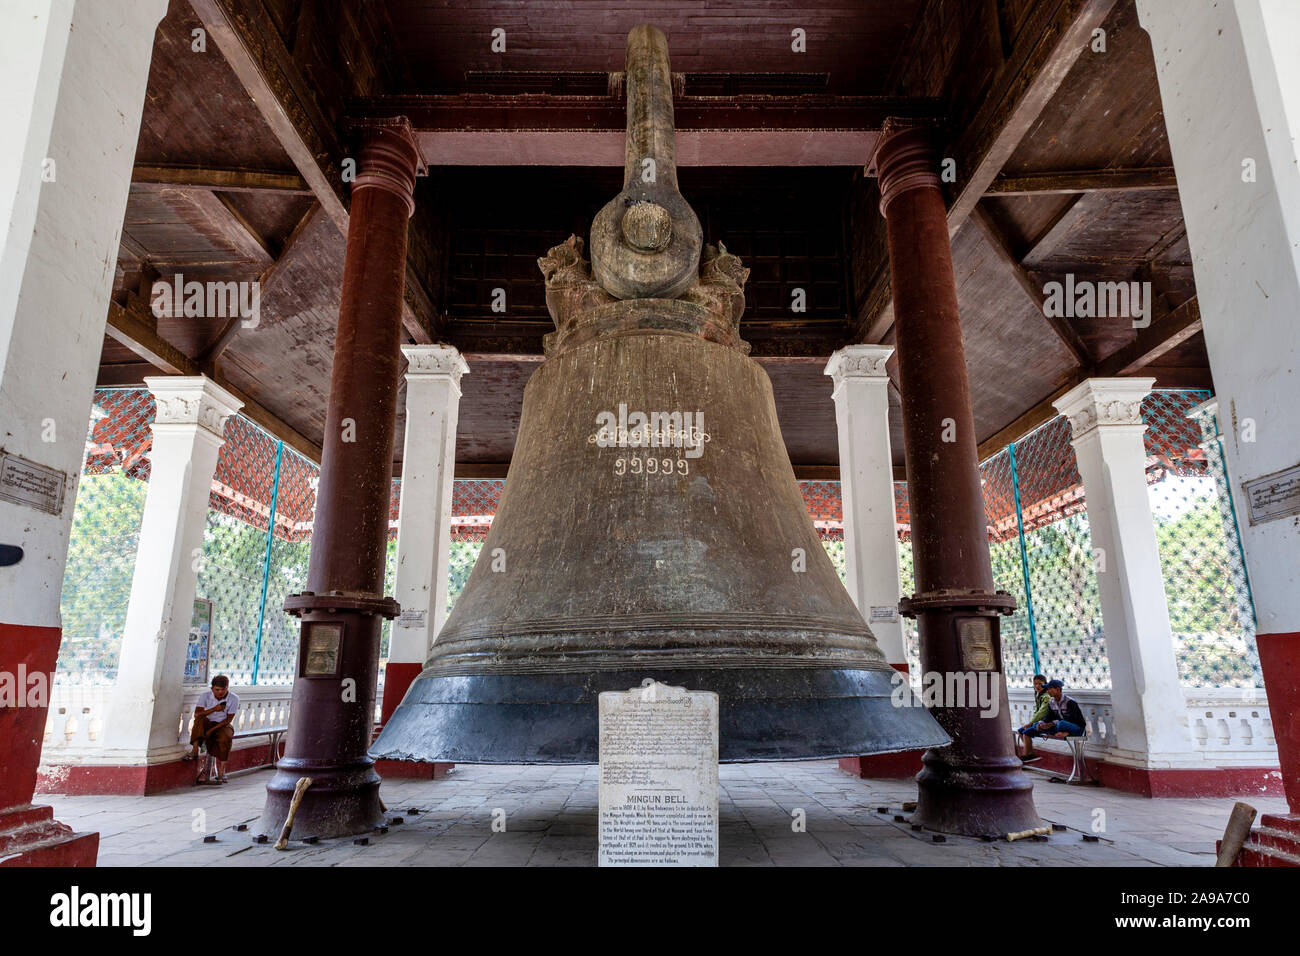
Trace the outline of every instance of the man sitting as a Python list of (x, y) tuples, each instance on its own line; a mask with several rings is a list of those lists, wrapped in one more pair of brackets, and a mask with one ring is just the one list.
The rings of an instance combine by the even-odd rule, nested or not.
[(1050, 698), (1048, 720), (1038, 722), (1025, 737), (1050, 737), (1054, 739), (1064, 739), (1085, 734), (1086, 720), (1077, 702), (1063, 693), (1063, 682), (1054, 678), (1045, 685)]
[(191, 732), (192, 750), (182, 759), (191, 761), (197, 759), (200, 742), (204, 742), (209, 756), (216, 759), (216, 783), (223, 784), (227, 781), (225, 771), (232, 745), (234, 733), (232, 723), (239, 704), (239, 697), (229, 691), (229, 679), (223, 675), (218, 675), (211, 681), (211, 690), (204, 693), (197, 702)]
[(1051, 699), (1045, 688), (1047, 681), (1044, 675), (1036, 674), (1032, 680), (1035, 694), (1034, 701), (1034, 708), (1030, 718), (1026, 725), (1017, 729), (1016, 733), (1020, 735), (1023, 741), (1024, 753), (1021, 759), (1025, 763), (1035, 761), (1039, 759), (1033, 748), (1031, 732), (1038, 723), (1046, 720), (1050, 711), (1049, 704)]

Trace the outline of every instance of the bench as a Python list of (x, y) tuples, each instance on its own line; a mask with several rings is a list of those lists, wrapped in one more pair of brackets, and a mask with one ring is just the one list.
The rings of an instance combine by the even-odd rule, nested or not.
[[(1100, 781), (1093, 776), (1088, 768), (1083, 748), (1088, 736), (1085, 728), (1085, 734), (1065, 738), (1071, 749), (1073, 764), (1069, 777), (1064, 779), (1056, 776), (1049, 778), (1054, 782), (1062, 782), (1072, 785), (1082, 785), (1093, 786), (1100, 785)], [(1013, 729), (1012, 734), (1014, 743), (1013, 752), (1019, 753), (1020, 735)], [(1056, 738), (1046, 737), (1039, 740), (1053, 740)]]

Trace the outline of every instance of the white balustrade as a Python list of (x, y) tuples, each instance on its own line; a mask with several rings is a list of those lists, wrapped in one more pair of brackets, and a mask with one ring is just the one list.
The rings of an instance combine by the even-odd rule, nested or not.
[[(1195, 746), (1209, 765), (1272, 766), (1277, 764), (1276, 744), (1266, 699), (1261, 691), (1241, 688), (1189, 689), (1184, 690), (1186, 701), (1185, 713), (1181, 717), (1189, 726)], [(1109, 691), (1082, 690), (1066, 692), (1080, 704), (1088, 724), (1088, 738), (1084, 746), (1088, 756), (1100, 759), (1119, 744), (1113, 726)], [(1024, 726), (1032, 714), (1033, 692), (1028, 688), (1013, 688), (1008, 691), (1012, 728)], [(1069, 749), (1065, 742), (1039, 738), (1035, 740), (1035, 749), (1068, 755)]]
[[(42, 763), (75, 763), (80, 758), (97, 756), (103, 745), (103, 726), (107, 718), (109, 701), (114, 691), (113, 684), (80, 685), (55, 683), (51, 689), (51, 698), (44, 735)], [(288, 723), (292, 690), (291, 685), (259, 685), (230, 688), (241, 700), (234, 722), (235, 735), (265, 728), (284, 727)], [(204, 689), (196, 687), (185, 691), (177, 718), (177, 744), (188, 744), (194, 709)], [(235, 742), (237, 748), (266, 745), (263, 738)]]

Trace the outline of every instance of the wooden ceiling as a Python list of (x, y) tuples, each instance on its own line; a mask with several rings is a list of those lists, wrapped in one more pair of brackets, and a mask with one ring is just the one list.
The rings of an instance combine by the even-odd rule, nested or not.
[[(100, 384), (134, 384), (150, 373), (207, 373), (245, 398), (250, 415), (310, 457), (320, 454), (349, 201), (337, 169), (349, 150), (348, 119), (419, 109), (430, 175), (417, 186), (403, 321), (408, 342), (450, 342), (468, 355), (456, 456), (463, 473), (499, 474), (512, 453), (523, 389), (549, 327), (534, 259), (572, 233), (586, 234), (592, 213), (619, 188), (619, 170), (598, 150), (582, 153), (586, 135), (617, 136), (622, 109), (617, 83), (626, 31), (638, 21), (665, 29), (680, 85), (679, 126), (746, 159), (728, 167), (684, 157), (680, 183), (712, 242), (722, 240), (753, 269), (742, 331), (771, 377), (790, 459), (808, 475), (832, 475), (839, 455), (825, 359), (845, 343), (893, 341), (887, 258), (868, 153), (846, 165), (888, 115), (935, 117), (956, 163), (949, 216), (977, 428), (986, 455), (1055, 414), (1049, 400), (1088, 375), (1148, 374), (1165, 387), (1211, 387), (1185, 234), (1148, 39), (1138, 26), (1133, 0), (845, 0), (815, 3), (735, 2), (716, 7), (677, 1), (529, 4), (492, 0), (333, 0), (174, 0), (158, 31), (100, 372)], [(199, 279), (261, 280), (261, 319), (254, 329), (221, 318), (153, 317), (147, 299), (152, 281), (178, 274)], [(1156, 293), (1150, 326), (1136, 329), (1129, 319), (1047, 319), (1042, 287), (1068, 274), (1103, 281), (1149, 281)], [(511, 134), (549, 130), (545, 160), (511, 147)], [(484, 292), (507, 287), (507, 313), (492, 313)], [(807, 313), (787, 307), (795, 285), (811, 290)], [(902, 462), (902, 439), (893, 390), (895, 461)], [(807, 53), (789, 49), (795, 27), (806, 30)], [(506, 30), (505, 53), (490, 50), (495, 28)], [(1092, 50), (1096, 29), (1104, 30), (1105, 52)], [(496, 165), (457, 164), (490, 154)]]

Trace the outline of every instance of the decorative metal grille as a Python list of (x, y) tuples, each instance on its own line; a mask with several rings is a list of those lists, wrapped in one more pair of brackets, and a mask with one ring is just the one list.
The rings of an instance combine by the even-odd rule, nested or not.
[[(1057, 417), (1007, 449), (1014, 466), (1027, 576), (1027, 598), (1037, 656), (1037, 671), (1074, 689), (1108, 689), (1110, 680), (1097, 587), (1097, 563), (1104, 556), (1094, 555), (1086, 514), (1086, 504), (1066, 418)], [(1032, 673), (1016, 675), (1027, 685)]]
[(1142, 406), (1148, 464), (1148, 494), (1154, 521), (1176, 658), (1183, 685), (1197, 688), (1226, 687), (1254, 688), (1263, 686), (1255, 639), (1255, 616), (1233, 507), (1227, 483), (1215, 409), (1206, 392), (1161, 392), (1150, 395)]
[(147, 453), (151, 438), (149, 426), (154, 417), (154, 398), (143, 389), (104, 389), (95, 393), (82, 473), (77, 487), (61, 603), (62, 637), (55, 679), (61, 684), (111, 684), (116, 678), (122, 635), (130, 595), (149, 474)]

